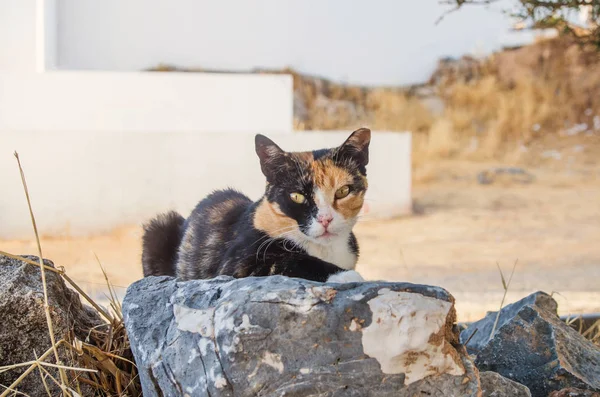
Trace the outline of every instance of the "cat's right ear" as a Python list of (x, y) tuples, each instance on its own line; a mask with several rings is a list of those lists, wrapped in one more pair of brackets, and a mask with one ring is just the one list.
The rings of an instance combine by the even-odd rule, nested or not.
[(265, 136), (258, 133), (255, 137), (255, 149), (260, 161), (262, 173), (266, 176), (268, 181), (271, 181), (274, 175), (275, 168), (284, 158), (285, 152), (276, 144), (271, 140)]

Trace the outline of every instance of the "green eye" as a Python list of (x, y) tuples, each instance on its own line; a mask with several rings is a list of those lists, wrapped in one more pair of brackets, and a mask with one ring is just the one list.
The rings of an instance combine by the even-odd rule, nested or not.
[(291, 193), (290, 196), (291, 200), (295, 202), (296, 203), (301, 204), (305, 202), (306, 200), (305, 196), (299, 193)]
[(347, 196), (350, 192), (350, 186), (346, 185), (337, 190), (335, 194), (335, 198), (337, 199), (341, 199)]

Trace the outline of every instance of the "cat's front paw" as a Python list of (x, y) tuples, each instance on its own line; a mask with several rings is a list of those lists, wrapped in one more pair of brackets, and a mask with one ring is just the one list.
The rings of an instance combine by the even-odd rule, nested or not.
[(327, 280), (327, 282), (339, 283), (361, 282), (365, 281), (363, 277), (356, 271), (352, 270), (348, 270), (350, 271), (345, 271), (334, 274), (330, 276)]

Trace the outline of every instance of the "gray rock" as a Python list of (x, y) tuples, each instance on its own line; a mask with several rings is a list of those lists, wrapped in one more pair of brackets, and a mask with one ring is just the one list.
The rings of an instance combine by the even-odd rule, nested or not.
[[(511, 315), (506, 315), (491, 340), (478, 351), (475, 363), (480, 371), (493, 371), (528, 387), (534, 397), (546, 397), (551, 392), (569, 387), (600, 391), (600, 350), (576, 331), (560, 320), (555, 311), (555, 305), (538, 292), (537, 297), (529, 297), (533, 303), (507, 308)], [(470, 333), (468, 329), (462, 332)]]
[(527, 387), (521, 384), (508, 379), (495, 372), (487, 371), (485, 372), (480, 372), (480, 380), (482, 393), (482, 397), (531, 397), (531, 393)]
[[(461, 331), (460, 340), (463, 344), (468, 341), (466, 346), (467, 350), (470, 354), (475, 354), (485, 346), (489, 342), (492, 329), (498, 312), (488, 312), (483, 319), (471, 324), (465, 329)], [(557, 313), (557, 303), (552, 297), (544, 292), (538, 291), (516, 302), (502, 308), (495, 333), (504, 325), (513, 319), (524, 306), (534, 306), (542, 308), (556, 315)], [(477, 329), (477, 331), (471, 338), (471, 336)]]
[(455, 323), (454, 299), (443, 289), (404, 283), (368, 283), (326, 284), (277, 276), (270, 277), (233, 279), (229, 277), (181, 282), (169, 277), (148, 277), (130, 285), (123, 303), (124, 317), (145, 396), (343, 396), (476, 396), (480, 393), (477, 372), (461, 346), (456, 347), (459, 338)]
[(600, 397), (600, 392), (596, 392), (592, 391), (573, 388), (567, 388), (559, 391), (555, 391), (551, 393), (548, 397)]
[[(0, 329), (0, 367), (35, 360), (35, 353), (39, 356), (51, 347), (44, 307), (44, 301), (40, 270), (35, 266), (0, 255), (0, 313), (2, 313), (2, 325)], [(50, 271), (46, 271), (47, 288), (56, 341), (60, 340), (72, 331), (83, 341), (90, 328), (103, 322), (89, 307), (82, 305), (77, 293), (67, 287), (61, 277)], [(17, 390), (32, 396), (48, 395), (37, 371), (32, 373), (18, 386)], [(0, 384), (7, 386), (17, 379), (27, 367), (0, 373)], [(64, 364), (74, 364), (72, 355), (67, 355), (63, 349), (59, 349)], [(57, 371), (47, 368), (54, 377), (59, 379)], [(58, 389), (49, 381), (55, 395), (59, 395)], [(37, 262), (39, 257), (31, 256), (24, 257)], [(43, 260), (47, 266), (53, 266), (51, 261)]]

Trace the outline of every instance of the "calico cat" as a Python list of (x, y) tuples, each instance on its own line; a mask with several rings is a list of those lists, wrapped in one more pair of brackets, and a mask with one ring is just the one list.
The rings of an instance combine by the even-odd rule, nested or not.
[(359, 255), (358, 243), (352, 231), (362, 206), (367, 188), (366, 167), (369, 160), (368, 150), (371, 132), (365, 127), (353, 132), (343, 144), (336, 148), (302, 152), (286, 152), (265, 136), (258, 134), (255, 138), (255, 149), (267, 182), (264, 197), (253, 203), (247, 196), (233, 189), (215, 191), (200, 202), (186, 220), (175, 211), (159, 215), (144, 226), (142, 261), (144, 276), (157, 275), (175, 276), (183, 280), (212, 278), (222, 274), (237, 277), (280, 275), (324, 282), (340, 282), (365, 281), (354, 269)]

